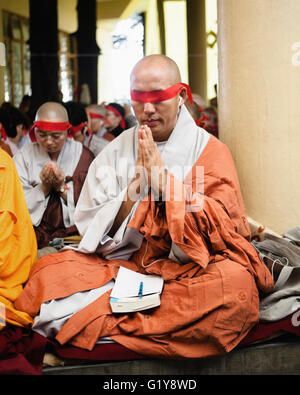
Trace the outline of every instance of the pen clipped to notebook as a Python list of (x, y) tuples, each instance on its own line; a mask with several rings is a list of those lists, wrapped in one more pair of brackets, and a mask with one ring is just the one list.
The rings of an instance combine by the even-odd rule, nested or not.
[(142, 297), (143, 295), (143, 283), (141, 280), (139, 287), (138, 297)]
[(124, 267), (120, 266), (115, 282), (114, 286), (110, 295), (110, 304), (113, 313), (122, 313), (135, 312), (149, 309), (160, 306), (160, 297), (162, 292), (164, 280), (161, 276), (149, 274), (144, 274), (133, 271)]

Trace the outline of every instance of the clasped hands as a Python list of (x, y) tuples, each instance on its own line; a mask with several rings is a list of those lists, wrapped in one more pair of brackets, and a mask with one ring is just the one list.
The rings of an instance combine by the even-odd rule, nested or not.
[(147, 184), (156, 195), (156, 196), (160, 198), (164, 195), (165, 191), (166, 177), (163, 160), (155, 142), (154, 142), (151, 130), (148, 126), (144, 125), (138, 130), (138, 156), (136, 162), (136, 176), (129, 186), (128, 195), (131, 200), (137, 200), (132, 198), (136, 194), (140, 194), (145, 188)]
[(65, 177), (64, 173), (60, 167), (55, 163), (51, 162), (52, 163), (47, 163), (43, 168), (40, 174), (40, 178), (42, 183), (42, 187), (45, 195), (46, 196), (53, 190), (60, 192), (60, 190), (64, 184), (65, 182)]

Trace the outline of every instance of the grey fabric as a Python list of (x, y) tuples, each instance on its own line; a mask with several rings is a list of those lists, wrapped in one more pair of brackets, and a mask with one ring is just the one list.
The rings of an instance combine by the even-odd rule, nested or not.
[(259, 253), (261, 258), (265, 256), (282, 265), (283, 267), (279, 276), (275, 284), (275, 287), (273, 292), (261, 299), (260, 304), (260, 321), (265, 322), (271, 322), (279, 320), (296, 311), (300, 306), (300, 248), (291, 243), (289, 240), (272, 235), (267, 235), (266, 239), (260, 242), (252, 241), (253, 245)]
[(284, 233), (283, 236), (289, 240), (289, 241), (297, 246), (300, 246), (300, 227), (296, 227), (294, 228), (293, 228)]

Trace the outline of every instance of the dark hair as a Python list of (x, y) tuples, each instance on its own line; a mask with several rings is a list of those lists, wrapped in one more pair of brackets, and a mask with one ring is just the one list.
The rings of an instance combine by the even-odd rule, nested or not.
[(3, 103), (0, 109), (1, 110), (0, 115), (0, 121), (3, 125), (5, 129), (7, 136), (13, 138), (17, 136), (17, 132), (16, 127), (21, 124), (28, 128), (27, 122), (25, 118), (21, 112), (17, 108), (13, 106), (9, 103)]
[(124, 107), (117, 103), (109, 103), (108, 106), (114, 107), (122, 116), (123, 118), (125, 114), (125, 110)]
[(70, 124), (74, 126), (76, 126), (83, 122), (85, 122), (88, 120), (85, 108), (81, 103), (72, 101), (68, 101), (70, 102), (62, 103), (66, 109), (68, 114)]

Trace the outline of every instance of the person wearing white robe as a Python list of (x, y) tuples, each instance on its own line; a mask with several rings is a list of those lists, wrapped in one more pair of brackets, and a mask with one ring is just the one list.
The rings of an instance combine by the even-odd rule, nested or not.
[[(37, 236), (39, 248), (46, 247), (53, 237), (62, 237), (73, 234), (79, 234), (74, 223), (75, 197), (77, 201), (89, 164), (94, 160), (94, 155), (81, 144), (68, 137), (68, 130), (55, 130), (55, 127), (61, 128), (65, 125), (69, 129), (68, 116), (66, 110), (61, 104), (49, 102), (43, 104), (37, 112), (36, 123), (30, 132), (33, 142), (26, 145), (13, 156), (23, 188), (27, 205)], [(55, 206), (55, 212), (49, 212)], [(74, 176), (76, 180), (76, 188), (74, 182)], [(45, 128), (39, 131), (39, 127)], [(77, 176), (73, 174), (77, 171)]]
[[(50, 195), (45, 196), (41, 184), (40, 174), (44, 166), (52, 160), (48, 154), (36, 141), (26, 145), (15, 154), (13, 158), (15, 162), (25, 195), (26, 202), (29, 210), (33, 225), (38, 226), (47, 207)], [(65, 142), (56, 162), (66, 175), (73, 175), (82, 153), (82, 144), (71, 139), (67, 139)], [(74, 224), (74, 211), (75, 209), (73, 183), (72, 181), (68, 183), (69, 189), (66, 191), (67, 197), (66, 203), (61, 197), (64, 225), (68, 227)]]

